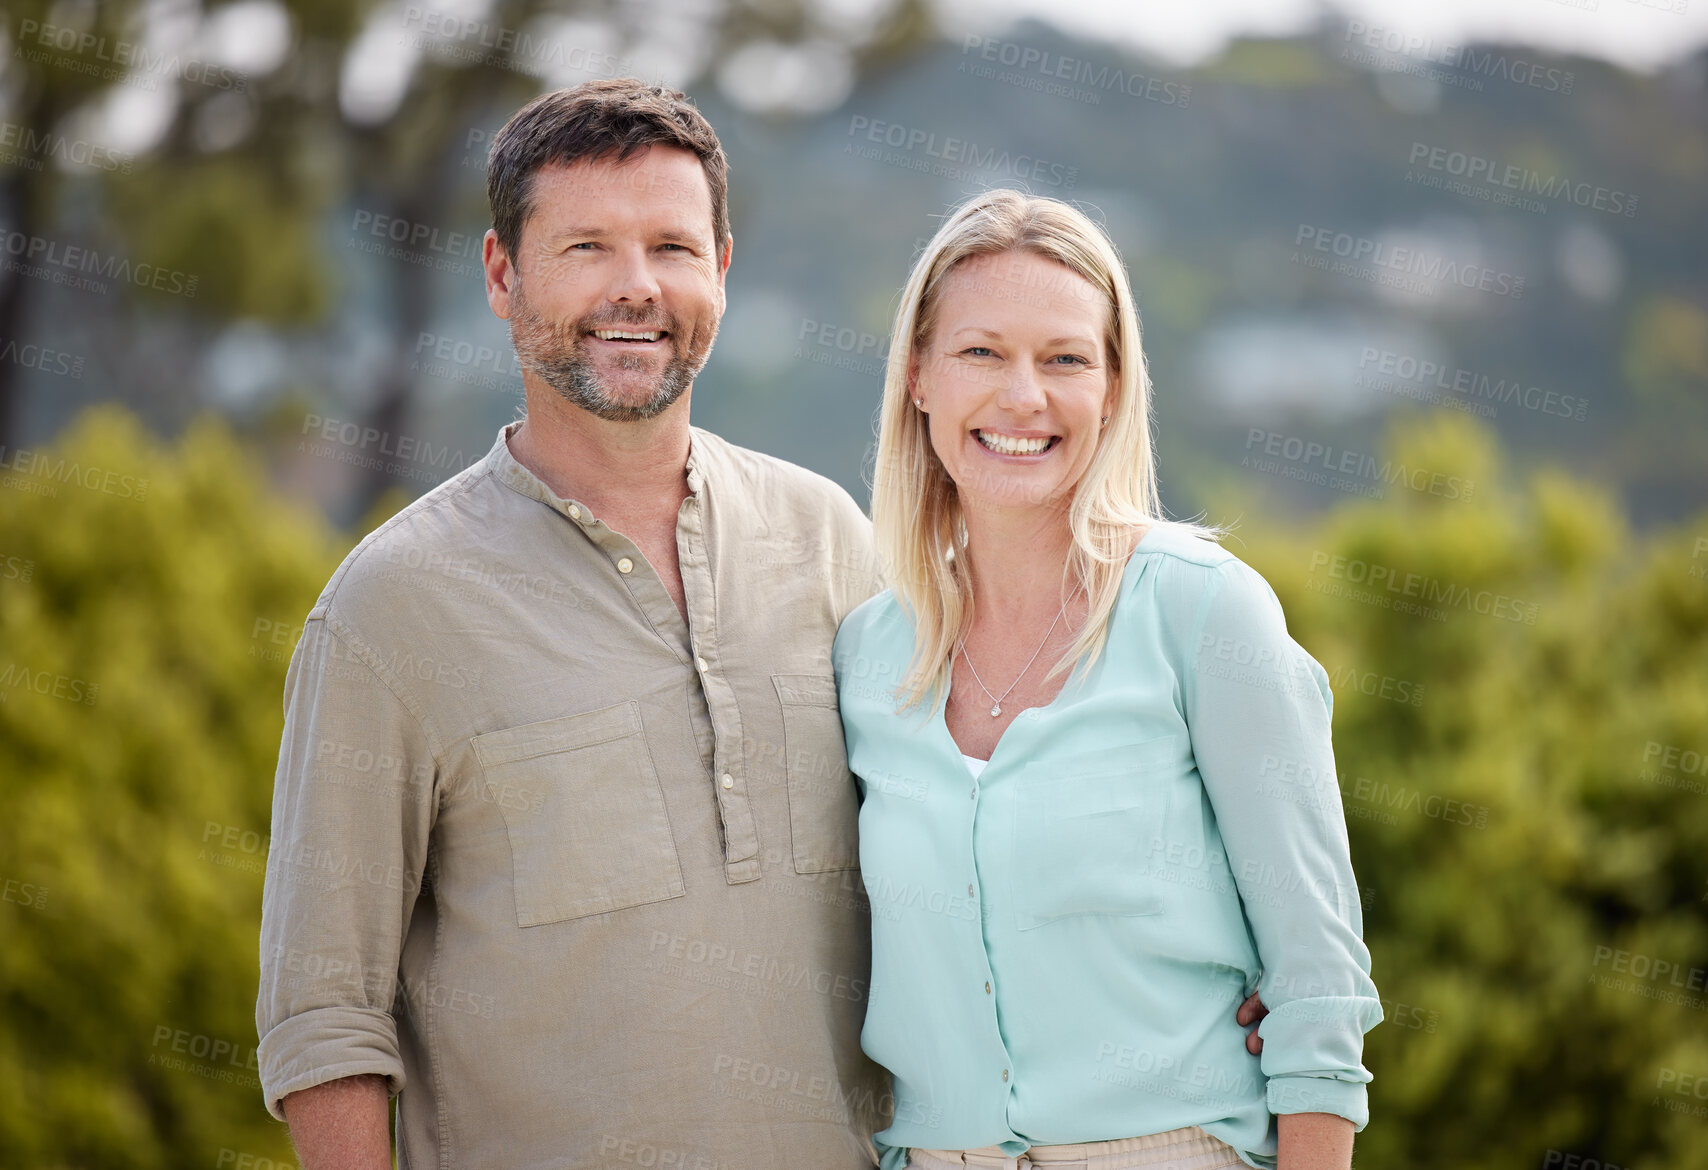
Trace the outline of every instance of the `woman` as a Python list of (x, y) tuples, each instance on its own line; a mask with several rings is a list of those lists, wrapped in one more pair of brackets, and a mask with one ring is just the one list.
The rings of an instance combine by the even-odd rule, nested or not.
[[(835, 642), (839, 697), (851, 768), (860, 782), (860, 864), (872, 907), (875, 954), (862, 1047), (894, 1075), (895, 1123), (876, 1136), (884, 1168), (1067, 1163), (1101, 1168), (1254, 1166), (1344, 1170), (1367, 1111), (1361, 1037), (1383, 1017), (1369, 970), (1330, 742), (1331, 695), (1323, 668), (1288, 636), (1278, 601), (1262, 577), (1217, 544), (1214, 531), (1161, 518), (1149, 432), (1149, 388), (1132, 294), (1112, 244), (1083, 214), (1060, 202), (998, 189), (972, 198), (949, 217), (915, 267), (898, 313), (883, 401), (873, 507), (876, 540), (893, 585), (848, 615)], [(1234, 1008), (1256, 987), (1267, 1007), (1261, 1058), (1249, 1052)]]

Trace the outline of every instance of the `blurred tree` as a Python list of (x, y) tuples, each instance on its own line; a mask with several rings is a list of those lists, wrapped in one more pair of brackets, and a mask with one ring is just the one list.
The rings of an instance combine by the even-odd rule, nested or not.
[(232, 1165), (221, 1149), (293, 1162), (284, 1130), (264, 1113), (256, 1083), (254, 1010), (258, 919), (285, 669), (301, 621), (347, 546), (317, 516), (273, 497), (248, 456), (217, 423), (194, 427), (172, 452), (157, 448), (133, 418), (114, 409), (88, 413), (56, 449), (6, 479), (0, 499), (0, 885), (0, 1163), (8, 1167), (170, 1167)]

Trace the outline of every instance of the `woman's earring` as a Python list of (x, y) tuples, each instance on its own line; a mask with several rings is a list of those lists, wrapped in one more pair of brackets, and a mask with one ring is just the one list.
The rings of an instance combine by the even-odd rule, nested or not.
[(1109, 420), (1109, 416), (1103, 416), (1101, 419), (1101, 424), (1106, 425)]
[(917, 398), (917, 396), (914, 400), (916, 407), (922, 410), (923, 408), (923, 402), (922, 398)]

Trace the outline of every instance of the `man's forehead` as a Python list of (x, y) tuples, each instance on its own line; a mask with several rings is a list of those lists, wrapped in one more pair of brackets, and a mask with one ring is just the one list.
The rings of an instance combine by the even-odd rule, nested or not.
[(534, 175), (534, 201), (615, 197), (669, 204), (686, 204), (710, 212), (710, 186), (698, 157), (688, 150), (664, 145), (645, 146), (621, 161), (615, 152), (571, 162), (548, 162)]

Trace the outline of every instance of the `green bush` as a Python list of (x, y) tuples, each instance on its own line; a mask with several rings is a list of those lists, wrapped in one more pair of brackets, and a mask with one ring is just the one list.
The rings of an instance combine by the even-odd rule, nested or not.
[[(1708, 1076), (1708, 776), (1683, 753), (1708, 751), (1708, 518), (1682, 533), (1633, 537), (1605, 492), (1549, 472), (1508, 484), (1493, 437), (1472, 421), (1450, 416), (1397, 424), (1387, 454), (1404, 466), (1446, 470), (1475, 485), (1467, 500), (1390, 485), (1383, 499), (1346, 502), (1308, 524), (1279, 524), (1250, 509), (1260, 494), (1248, 480), (1209, 508), (1214, 519), (1245, 516), (1230, 547), (1272, 581), (1296, 636), (1334, 675), (1336, 752), (1374, 969), (1389, 1018), (1368, 1037), (1372, 1118), (1356, 1157), (1362, 1168), (1541, 1166), (1551, 1148), (1628, 1166), (1708, 1165), (1708, 1121), (1690, 1078)], [(0, 990), (0, 1163), (21, 1167), (213, 1167), (243, 1154), (293, 1161), (284, 1129), (265, 1114), (254, 1079), (257, 925), (284, 669), (301, 619), (352, 539), (270, 492), (253, 456), (217, 423), (198, 424), (167, 452), (124, 413), (103, 408), (0, 479)], [(1396, 599), (1440, 612), (1398, 612)]]

